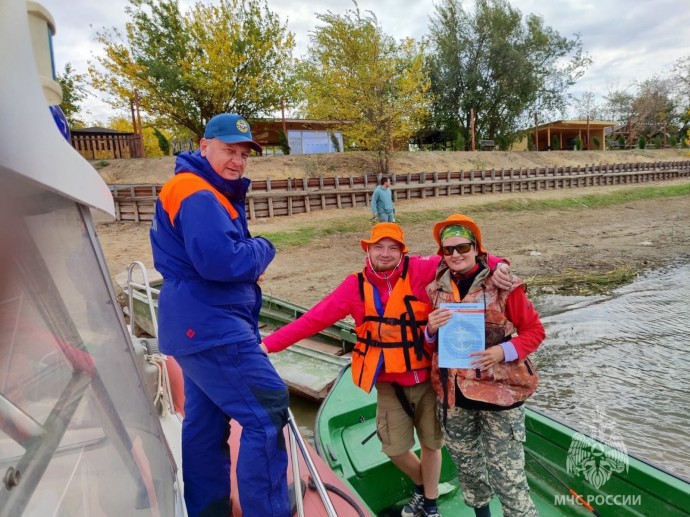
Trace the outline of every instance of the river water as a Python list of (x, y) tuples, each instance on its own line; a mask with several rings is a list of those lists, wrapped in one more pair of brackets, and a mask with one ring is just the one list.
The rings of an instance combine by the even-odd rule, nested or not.
[(535, 300), (547, 333), (547, 339), (533, 356), (540, 375), (540, 385), (529, 404), (579, 429), (596, 433), (623, 444), (628, 451), (690, 479), (690, 300), (690, 263), (645, 273), (632, 283), (617, 289), (607, 296), (585, 297), (546, 296)]
[[(690, 301), (690, 263), (645, 273), (632, 283), (612, 291), (610, 295), (589, 297), (540, 296), (534, 300), (546, 329), (547, 338), (532, 357), (540, 375), (540, 386), (528, 404), (578, 429), (604, 438), (607, 443), (614, 442), (640, 458), (646, 459), (690, 480)], [(293, 399), (291, 406), (306, 438), (311, 441), (316, 405)]]

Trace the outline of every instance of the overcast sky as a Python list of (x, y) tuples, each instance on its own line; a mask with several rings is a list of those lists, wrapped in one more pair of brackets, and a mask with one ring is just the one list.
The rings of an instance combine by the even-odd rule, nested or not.
[[(546, 24), (568, 38), (579, 32), (585, 50), (593, 60), (593, 64), (571, 91), (575, 96), (591, 90), (602, 96), (610, 90), (627, 88), (636, 81), (642, 81), (656, 75), (666, 76), (676, 60), (690, 54), (689, 38), (690, 30), (690, 3), (686, 0), (572, 0), (558, 1), (536, 0), (510, 0), (511, 5), (526, 15), (530, 13), (542, 16)], [(105, 27), (123, 28), (127, 19), (124, 10), (128, 0), (38, 0), (50, 11), (55, 21), (57, 32), (53, 42), (57, 69), (62, 72), (65, 62), (71, 62), (77, 72), (86, 73), (87, 63), (100, 49), (94, 40), (95, 32)], [(373, 11), (385, 32), (397, 38), (412, 37), (418, 39), (428, 34), (429, 19), (434, 11), (434, 2), (430, 0), (359, 0), (360, 11)], [(305, 55), (309, 42), (309, 34), (316, 27), (315, 4), (312, 0), (267, 0), (270, 7), (296, 36), (296, 56)], [(95, 96), (82, 104), (91, 114), (83, 117), (87, 122), (99, 121), (106, 122), (113, 112)], [(330, 11), (341, 15), (355, 6), (346, 0), (319, 0), (318, 12)], [(184, 13), (192, 1), (181, 0), (180, 4)]]

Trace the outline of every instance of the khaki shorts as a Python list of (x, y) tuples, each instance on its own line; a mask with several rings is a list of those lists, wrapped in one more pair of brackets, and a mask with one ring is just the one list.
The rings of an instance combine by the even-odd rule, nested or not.
[(403, 390), (414, 410), (414, 421), (407, 413), (396, 396), (394, 389), (390, 383), (380, 382), (376, 384), (377, 392), (377, 433), (383, 445), (382, 450), (388, 456), (398, 456), (412, 449), (414, 445), (414, 430), (416, 429), (420, 443), (430, 449), (439, 450), (443, 445), (443, 432), (436, 414), (437, 398), (429, 380), (413, 386), (404, 386)]

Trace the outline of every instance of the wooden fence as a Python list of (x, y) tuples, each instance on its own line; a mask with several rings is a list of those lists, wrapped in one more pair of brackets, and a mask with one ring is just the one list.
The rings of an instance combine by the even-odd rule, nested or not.
[[(390, 175), (394, 201), (446, 196), (459, 196), (496, 193), (521, 193), (547, 190), (644, 183), (690, 177), (690, 161), (631, 163), (521, 169), (423, 173)], [(246, 207), (249, 219), (285, 216), (322, 210), (363, 207), (368, 207), (377, 181), (376, 174), (344, 177), (325, 177), (279, 180), (254, 180), (247, 196)], [(150, 221), (161, 185), (111, 185), (115, 205), (117, 221)]]

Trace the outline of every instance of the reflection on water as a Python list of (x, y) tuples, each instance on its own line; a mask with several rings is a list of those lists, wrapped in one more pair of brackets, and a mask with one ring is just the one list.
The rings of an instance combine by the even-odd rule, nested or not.
[[(547, 296), (535, 300), (546, 328), (547, 339), (533, 356), (541, 377), (540, 387), (529, 403), (580, 430), (601, 432), (610, 437), (620, 435), (628, 451), (690, 479), (690, 389), (690, 304), (687, 299), (690, 292), (690, 264), (644, 274), (632, 284), (618, 289), (608, 296), (586, 297)], [(291, 397), (291, 407), (306, 440), (313, 444), (313, 427), (317, 404)], [(603, 413), (607, 417), (605, 429), (597, 418)]]
[(290, 398), (290, 408), (295, 418), (301, 433), (305, 440), (313, 446), (314, 444), (314, 428), (316, 413), (319, 407), (317, 403), (291, 395)]
[(533, 356), (541, 377), (541, 384), (529, 405), (539, 408), (580, 429), (586, 430), (593, 426), (595, 411), (605, 411), (611, 429), (622, 436), (628, 451), (661, 465), (674, 472), (690, 479), (690, 445), (687, 438), (690, 425), (690, 407), (688, 383), (690, 375), (690, 311), (690, 264), (646, 273), (632, 284), (615, 290), (610, 296), (588, 297), (548, 296), (535, 300), (546, 329), (547, 339)]

